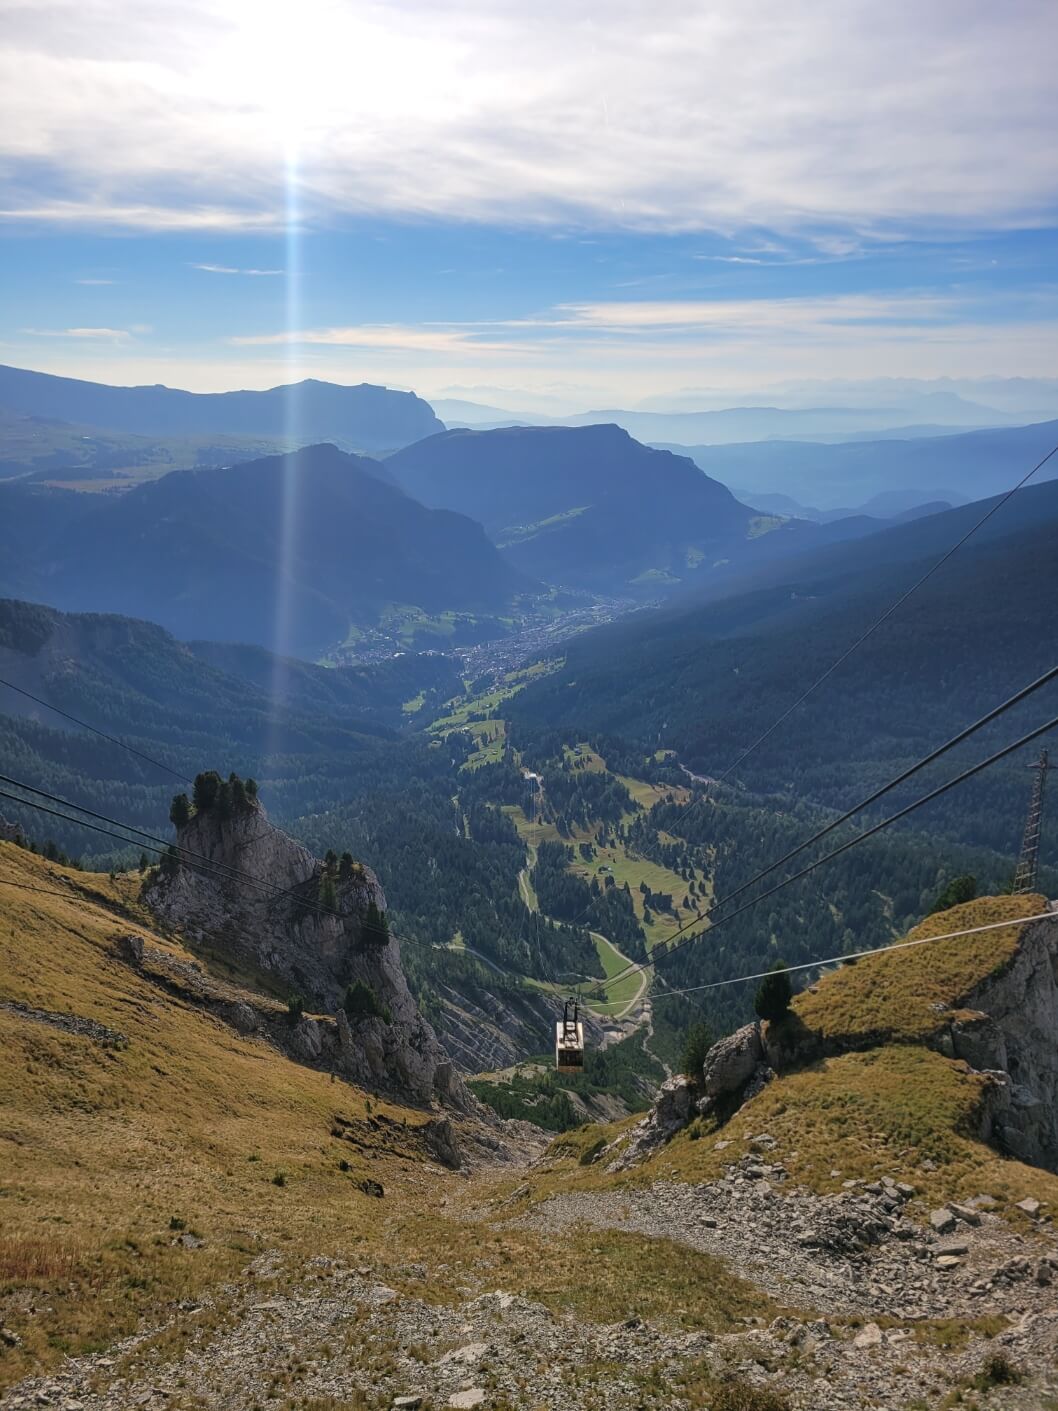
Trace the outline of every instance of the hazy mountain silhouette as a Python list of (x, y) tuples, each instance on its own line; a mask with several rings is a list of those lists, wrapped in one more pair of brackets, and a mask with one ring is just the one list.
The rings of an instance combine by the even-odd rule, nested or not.
[(375, 624), (389, 603), (411, 605), (429, 614), (447, 611), (486, 613), (499, 610), (529, 582), (499, 556), (479, 525), (458, 513), (426, 508), (376, 475), (376, 463), (324, 445), (219, 470), (176, 472), (116, 496), (96, 496), (15, 482), (0, 486), (0, 593), (46, 601), (64, 610), (123, 613), (152, 619), (179, 636), (242, 641), (314, 655), (344, 639), (351, 624)]
[(739, 502), (725, 486), (702, 474), (689, 459), (644, 447), (616, 425), (582, 427), (520, 427), (486, 431), (456, 430), (429, 438), (391, 456), (385, 464), (404, 488), (428, 505), (448, 507), (479, 518), (511, 563), (549, 581), (609, 591), (651, 591), (683, 581), (747, 538), (756, 518), (755, 511)]
[(413, 394), (372, 385), (344, 386), (312, 379), (263, 391), (196, 393), (161, 386), (117, 387), (0, 365), (0, 406), (25, 414), (114, 430), (153, 435), (217, 434), (266, 436), (303, 443), (331, 440), (361, 450), (392, 450), (443, 429), (428, 403)]

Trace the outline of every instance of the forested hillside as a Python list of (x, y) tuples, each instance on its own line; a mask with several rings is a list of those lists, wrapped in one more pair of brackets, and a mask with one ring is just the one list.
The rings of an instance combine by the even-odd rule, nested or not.
[[(168, 840), (170, 797), (203, 769), (216, 765), (259, 781), (260, 795), (273, 820), (319, 851), (350, 852), (376, 869), (388, 898), (394, 930), (414, 942), (408, 964), (421, 997), (429, 1008), (440, 984), (474, 999), (519, 991), (523, 974), (544, 981), (569, 968), (602, 976), (594, 946), (583, 927), (562, 927), (528, 908), (518, 886), (526, 849), (502, 807), (527, 805), (526, 781), (511, 767), (462, 769), (475, 750), (474, 737), (462, 728), (436, 735), (398, 735), (393, 725), (409, 718), (400, 697), (429, 711), (447, 671), (435, 657), (401, 658), (378, 667), (329, 670), (271, 659), (255, 649), (186, 646), (153, 624), (102, 615), (63, 615), (49, 608), (0, 601), (0, 676), (122, 741), (131, 750), (83, 730), (16, 691), (0, 686), (0, 754), (13, 777)], [(114, 838), (3, 799), (0, 812), (35, 840), (51, 839), (66, 855), (101, 866), (135, 866), (146, 842), (135, 834)]]
[[(563, 668), (526, 689), (510, 706), (514, 720), (527, 729), (606, 731), (677, 752), (681, 762), (703, 776), (723, 773), (936, 559), (882, 563), (879, 541), (887, 539), (903, 554), (926, 544), (949, 546), (979, 505), (940, 516), (877, 536), (853, 553), (834, 551), (824, 572), (822, 556), (775, 585), (710, 604), (642, 616), (570, 642)], [(938, 572), (736, 770), (729, 783), (788, 806), (794, 799), (845, 808), (1054, 663), (1053, 603), (1058, 599), (1058, 561), (1053, 550), (1058, 491), (1047, 485), (999, 511), (987, 528)], [(1017, 758), (935, 804), (920, 824), (959, 840), (1010, 852), (1018, 841), (1028, 795), (1023, 758)], [(951, 760), (951, 770), (1039, 722), (1056, 699), (1054, 691), (1028, 704)], [(999, 531), (1030, 517), (1050, 515), (1039, 527)]]
[(148, 617), (181, 636), (250, 642), (317, 658), (365, 627), (378, 628), (403, 608), (423, 630), (445, 614), (462, 615), (472, 641), (480, 631), (477, 618), (501, 616), (514, 595), (532, 585), (500, 557), (478, 525), (460, 514), (427, 509), (376, 475), (377, 464), (322, 445), (281, 456), (210, 471), (177, 472), (117, 496), (88, 496), (18, 482), (0, 485), (0, 591), (12, 596), (42, 600), (64, 609), (130, 613)]
[(388, 458), (387, 467), (407, 490), (428, 505), (458, 510), (480, 520), (508, 560), (527, 574), (552, 582), (605, 591), (653, 596), (688, 577), (768, 526), (723, 486), (703, 475), (686, 458), (644, 447), (617, 426), (595, 425), (586, 427), (518, 427), (487, 431), (455, 431), (433, 436)]

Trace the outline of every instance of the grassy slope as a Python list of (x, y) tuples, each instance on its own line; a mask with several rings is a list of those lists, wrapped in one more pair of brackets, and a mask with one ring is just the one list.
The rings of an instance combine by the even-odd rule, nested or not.
[[(403, 1162), (398, 1141), (363, 1155), (329, 1136), (336, 1110), (354, 1120), (367, 1115), (363, 1093), (286, 1060), (263, 1044), (240, 1038), (220, 1022), (167, 996), (109, 953), (114, 936), (131, 931), (189, 961), (191, 954), (120, 915), (135, 888), (132, 881), (69, 871), (0, 842), (0, 880), (70, 890), (70, 899), (0, 887), (0, 939), (5, 959), (2, 998), (97, 1020), (129, 1037), (127, 1048), (110, 1048), (0, 1010), (0, 1089), (5, 1093), (0, 1148), (0, 1316), (18, 1327), (26, 1346), (0, 1360), (0, 1382), (63, 1351), (103, 1345), (173, 1298), (193, 1296), (232, 1273), (265, 1245), (311, 1249), (324, 1219), (335, 1242), (356, 1241), (376, 1205), (354, 1185), (365, 1174), (384, 1179)], [(174, 1216), (207, 1239), (203, 1250), (175, 1248), (168, 1224)], [(49, 1290), (30, 1322), (18, 1317), (26, 1283)], [(374, 1111), (417, 1125), (424, 1117), (374, 1101)], [(348, 1174), (337, 1167), (343, 1157), (353, 1166)], [(288, 1184), (272, 1184), (281, 1171)]]
[[(1017, 951), (1020, 929), (1012, 928), (939, 942), (917, 951), (894, 951), (835, 971), (811, 993), (799, 995), (794, 1007), (805, 1024), (827, 1037), (856, 1039), (877, 1034), (905, 1042), (923, 1038), (940, 1027), (946, 1011), (954, 1009), (974, 987), (1004, 965)], [(1029, 916), (1046, 911), (1045, 897), (1020, 895), (984, 898), (930, 916), (909, 933), (908, 939), (922, 938)]]
[[(728, 1331), (744, 1313), (771, 1314), (770, 1304), (713, 1259), (636, 1236), (579, 1234), (566, 1239), (559, 1262), (546, 1235), (469, 1224), (441, 1208), (442, 1197), (466, 1190), (460, 1178), (424, 1161), (413, 1132), (425, 1114), (392, 1106), (296, 1064), (164, 992), (111, 955), (113, 936), (130, 931), (190, 962), (191, 953), (153, 932), (134, 907), (135, 879), (72, 872), (0, 842), (0, 880), (67, 891), (69, 898), (0, 887), (0, 940), (6, 960), (2, 999), (92, 1018), (128, 1036), (128, 1047), (107, 1047), (0, 1010), (0, 1173), (0, 1323), (23, 1339), (18, 1349), (0, 1345), (0, 1388), (80, 1351), (105, 1348), (134, 1330), (158, 1329), (122, 1366), (175, 1350), (181, 1339), (202, 1339), (233, 1315), (243, 1294), (239, 1274), (259, 1252), (277, 1251), (275, 1272), (253, 1282), (252, 1298), (322, 1275), (304, 1261), (319, 1254), (367, 1265), (399, 1293), (451, 1304), (477, 1292), (504, 1288), (603, 1322), (634, 1315), (656, 1317), (675, 1327)], [(335, 1112), (360, 1122), (361, 1148), (331, 1136)], [(375, 1201), (356, 1187), (364, 1175), (384, 1182), (387, 1198)], [(180, 1246), (173, 1218), (205, 1241), (199, 1249)], [(590, 1259), (594, 1276), (587, 1284), (568, 1280), (567, 1270)], [(173, 1317), (175, 1300), (199, 1301), (201, 1310)]]
[[(991, 1193), (1011, 1221), (1026, 1223), (1013, 1205), (1029, 1193), (1058, 1211), (1058, 1176), (1001, 1156), (977, 1137), (977, 1114), (984, 1078), (915, 1041), (936, 1028), (974, 985), (1005, 963), (1016, 950), (1018, 932), (1014, 929), (862, 960), (829, 975), (795, 1002), (802, 1021), (833, 1035), (839, 1032), (867, 1041), (867, 1035), (883, 1035), (879, 1046), (833, 1058), (773, 1081), (718, 1131), (697, 1123), (625, 1176), (609, 1175), (598, 1167), (579, 1168), (579, 1155), (603, 1135), (612, 1140), (630, 1128), (633, 1120), (565, 1135), (553, 1145), (551, 1169), (538, 1180), (539, 1194), (574, 1185), (593, 1187), (653, 1180), (662, 1175), (693, 1181), (714, 1179), (733, 1161), (753, 1150), (752, 1137), (765, 1132), (777, 1139), (777, 1152), (795, 1181), (821, 1191), (835, 1191), (846, 1178), (906, 1177), (920, 1193), (914, 1208), (921, 1214), (938, 1201)], [(911, 934), (934, 934), (1030, 914), (1044, 908), (1040, 897), (989, 897), (928, 919)]]

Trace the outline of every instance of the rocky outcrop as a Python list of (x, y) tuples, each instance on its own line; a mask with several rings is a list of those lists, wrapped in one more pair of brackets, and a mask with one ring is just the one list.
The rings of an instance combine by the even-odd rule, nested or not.
[(696, 1101), (700, 1090), (693, 1080), (683, 1075), (677, 1075), (663, 1083), (649, 1112), (630, 1132), (627, 1142), (610, 1169), (621, 1170), (637, 1163), (668, 1142), (696, 1116)]
[(701, 1085), (705, 1095), (712, 1098), (730, 1095), (740, 1090), (750, 1081), (763, 1057), (763, 1051), (759, 1024), (754, 1021), (713, 1045), (708, 1052), (704, 1061)]
[[(980, 1112), (980, 1136), (996, 1147), (1028, 1163), (1058, 1171), (1058, 935), (1058, 914), (1023, 929), (1011, 960), (961, 998), (957, 1008), (938, 1015), (938, 1030), (926, 1040), (927, 1045), (987, 1076)], [(888, 1041), (883, 1034), (873, 1041), (824, 1038), (807, 1027), (793, 1010), (780, 1023), (750, 1023), (711, 1047), (699, 1078), (673, 1080), (662, 1088), (654, 1108), (633, 1130), (619, 1161), (622, 1166), (641, 1160), (701, 1114), (725, 1120), (776, 1075), (793, 1072), (826, 1057)]]
[[(398, 942), (392, 936), (384, 943), (364, 937), (362, 923), (371, 904), (384, 912), (385, 898), (374, 873), (362, 866), (334, 879), (326, 908), (319, 903), (325, 866), (299, 843), (271, 825), (259, 804), (252, 803), (225, 817), (212, 810), (195, 814), (177, 833), (182, 862), (153, 876), (143, 895), (154, 913), (186, 933), (274, 975), (294, 994), (303, 995), (305, 1009), (335, 1015), (333, 1021), (304, 1017), (277, 1030), (286, 1051), (303, 1063), (329, 1067), (351, 1080), (424, 1104), (439, 1100), (464, 1111), (477, 1107), (428, 1023), (419, 1012), (401, 966)], [(347, 987), (359, 981), (374, 995), (380, 1014), (349, 1017), (341, 1006)], [(275, 1027), (245, 1003), (232, 1008), (228, 1020), (244, 1034)]]
[(1058, 916), (1024, 928), (1012, 961), (965, 997), (965, 1007), (937, 1037), (936, 1048), (993, 1077), (985, 1093), (983, 1136), (1020, 1159), (1058, 1171), (1058, 926)]

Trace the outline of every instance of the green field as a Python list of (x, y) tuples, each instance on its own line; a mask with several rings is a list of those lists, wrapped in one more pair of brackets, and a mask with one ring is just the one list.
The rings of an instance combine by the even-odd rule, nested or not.
[(607, 939), (598, 933), (592, 932), (592, 938), (608, 979), (580, 981), (572, 975), (564, 982), (556, 982), (528, 979), (528, 983), (534, 988), (545, 991), (562, 999), (577, 993), (585, 1007), (601, 1017), (612, 1017), (621, 1013), (637, 996), (645, 983), (643, 971), (628, 975), (611, 985), (609, 979), (627, 968), (629, 960), (621, 955)]
[(565, 659), (558, 658), (536, 663), (529, 667), (504, 674), (501, 685), (488, 692), (459, 696), (446, 703), (446, 713), (433, 721), (429, 727), (430, 731), (441, 734), (464, 726), (471, 714), (492, 714), (501, 704), (514, 696), (533, 680), (559, 669)]

